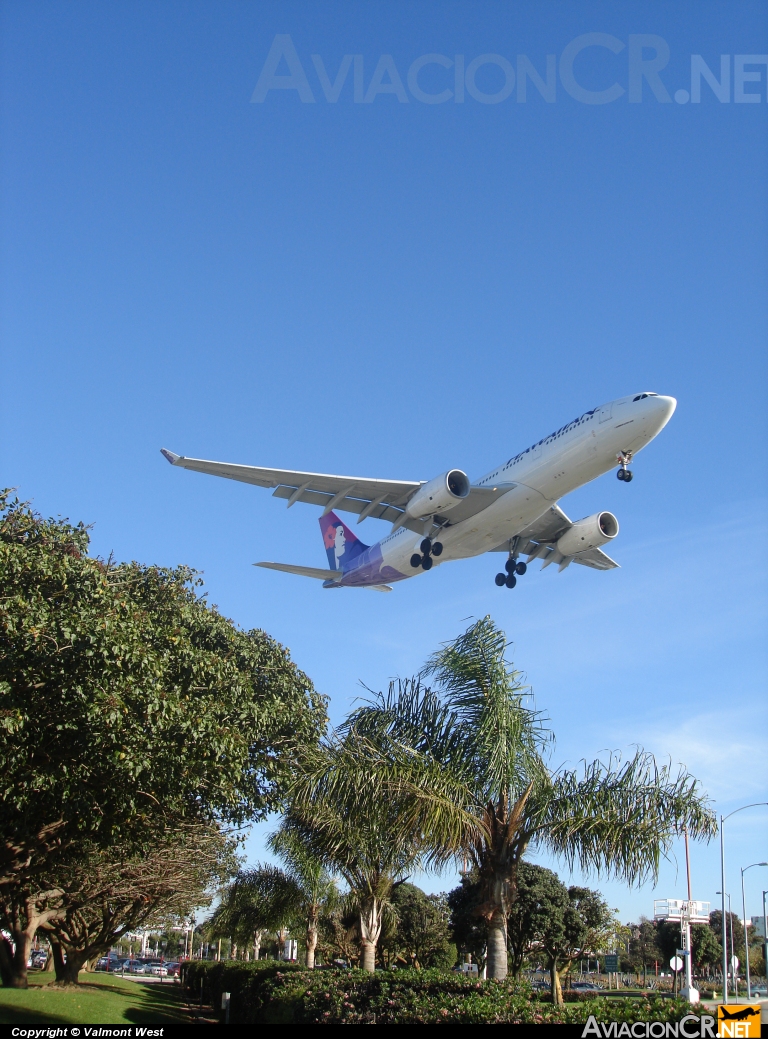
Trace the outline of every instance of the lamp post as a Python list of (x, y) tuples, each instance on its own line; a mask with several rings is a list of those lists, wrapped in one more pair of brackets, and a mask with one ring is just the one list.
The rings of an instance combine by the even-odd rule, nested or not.
[(768, 862), (757, 862), (741, 869), (742, 908), (743, 910), (743, 921), (745, 941), (745, 965), (747, 985), (747, 997), (751, 1000), (751, 987), (749, 957), (749, 941), (747, 925), (745, 901), (744, 874), (747, 870), (756, 866), (764, 867), (768, 866)]
[(764, 934), (764, 944), (763, 948), (764, 954), (764, 964), (767, 983), (768, 981), (768, 915), (766, 912), (766, 895), (768, 895), (768, 891), (764, 890), (762, 893)]
[(723, 957), (722, 963), (723, 971), (723, 1002), (727, 1002), (728, 993), (726, 944), (727, 940), (725, 910), (725, 893), (726, 889), (725, 878), (724, 824), (724, 822), (733, 815), (748, 808), (760, 806), (768, 806), (768, 802), (759, 802), (738, 808), (726, 815), (720, 815), (720, 834), (721, 868), (722, 914), (722, 935)]

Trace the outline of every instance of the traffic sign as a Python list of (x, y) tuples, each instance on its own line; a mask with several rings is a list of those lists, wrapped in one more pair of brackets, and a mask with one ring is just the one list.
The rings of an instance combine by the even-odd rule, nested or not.
[(616, 954), (612, 954), (604, 956), (605, 966), (605, 971), (608, 973), (614, 973), (619, 971), (619, 956)]
[(675, 972), (682, 970), (683, 966), (683, 960), (680, 956), (675, 956), (670, 959), (670, 965), (671, 969)]
[(733, 971), (738, 970), (740, 961), (734, 954), (731, 959), (731, 966)]

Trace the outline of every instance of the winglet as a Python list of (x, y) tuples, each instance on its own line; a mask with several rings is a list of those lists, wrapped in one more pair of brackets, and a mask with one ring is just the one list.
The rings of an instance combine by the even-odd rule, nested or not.
[(180, 456), (164, 448), (160, 448), (161, 452), (170, 464), (175, 465), (182, 456)]

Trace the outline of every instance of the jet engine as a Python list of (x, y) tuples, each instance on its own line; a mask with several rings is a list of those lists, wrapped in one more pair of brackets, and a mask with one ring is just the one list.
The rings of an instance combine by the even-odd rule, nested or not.
[(408, 502), (406, 508), (406, 513), (410, 518), (419, 519), (438, 513), (446, 512), (468, 496), (470, 492), (470, 483), (466, 474), (462, 470), (454, 469), (428, 482), (419, 488)]
[(619, 531), (618, 521), (614, 515), (607, 511), (603, 511), (575, 522), (559, 539), (556, 546), (558, 552), (565, 556), (572, 556), (584, 551), (599, 547), (616, 537)]

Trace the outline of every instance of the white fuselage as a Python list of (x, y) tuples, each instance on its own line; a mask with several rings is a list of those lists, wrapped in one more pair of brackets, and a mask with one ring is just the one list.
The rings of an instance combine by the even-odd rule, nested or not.
[[(619, 465), (621, 455), (634, 455), (651, 441), (667, 423), (677, 405), (674, 398), (652, 394), (637, 394), (616, 400), (586, 413), (517, 455), (476, 481), (473, 486), (491, 489), (510, 488), (482, 511), (468, 519), (446, 527), (439, 533), (444, 552), (434, 564), (478, 555), (492, 550), (524, 529), (564, 496)], [(401, 527), (379, 541), (383, 566), (407, 577), (424, 572), (411, 567), (410, 560), (423, 536)]]

